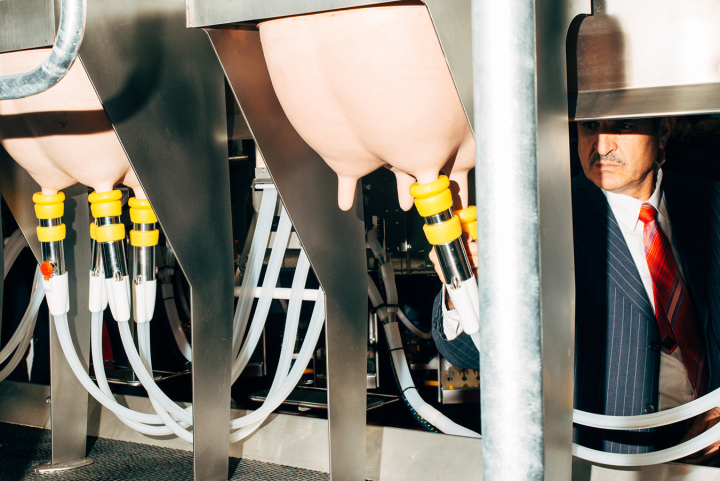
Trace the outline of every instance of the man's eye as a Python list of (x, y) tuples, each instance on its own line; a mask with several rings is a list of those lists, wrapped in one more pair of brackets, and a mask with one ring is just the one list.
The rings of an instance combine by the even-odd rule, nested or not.
[(633, 130), (634, 126), (635, 125), (627, 123), (621, 122), (617, 122), (615, 125), (618, 130), (622, 131), (626, 131)]
[(598, 127), (598, 122), (593, 121), (589, 121), (587, 122), (581, 122), (581, 126), (583, 130), (589, 131), (596, 130)]

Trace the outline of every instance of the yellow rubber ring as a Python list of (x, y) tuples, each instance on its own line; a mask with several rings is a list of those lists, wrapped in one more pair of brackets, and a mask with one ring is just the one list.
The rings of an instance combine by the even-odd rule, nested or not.
[(132, 246), (141, 247), (149, 247), (157, 245), (159, 240), (159, 230), (147, 231), (143, 231), (131, 230), (129, 234), (130, 236), (130, 242)]
[(98, 193), (99, 192), (94, 192), (89, 195), (88, 199), (91, 204), (92, 213), (95, 218), (106, 217), (120, 216), (122, 212), (122, 205), (120, 201), (122, 194), (120, 190), (113, 190), (113, 191)]
[(92, 213), (95, 218), (107, 217), (120, 216), (122, 212), (122, 205), (120, 201), (111, 201), (109, 202), (97, 203), (91, 205), (91, 209)]
[(90, 236), (92, 240), (96, 240), (96, 233), (95, 231), (97, 226), (93, 223), (90, 223)]
[(113, 191), (101, 192), (94, 192), (89, 195), (88, 199), (90, 203), (114, 201), (122, 199), (122, 192), (119, 190), (111, 190)]
[(462, 230), (459, 218), (458, 217), (454, 217), (449, 220), (440, 224), (432, 225), (427, 224), (422, 227), (430, 244), (435, 245), (440, 245), (449, 243), (462, 236)]
[(66, 236), (66, 228), (65, 224), (59, 224), (61, 225), (50, 227), (45, 227), (37, 226), (37, 232), (38, 238), (40, 242), (55, 242), (64, 240)]
[(443, 191), (428, 198), (416, 198), (414, 202), (419, 214), (423, 217), (428, 217), (448, 210), (452, 208), (453, 202), (451, 191), (448, 188)]
[(460, 218), (461, 223), (468, 223), (477, 220), (477, 210), (476, 206), (470, 206), (466, 208), (452, 212), (454, 215)]
[(157, 223), (157, 218), (149, 202), (145, 199), (130, 198), (129, 203), (130, 207), (130, 217), (132, 222), (138, 224), (148, 224)]
[(450, 182), (446, 176), (440, 176), (439, 179), (433, 182), (421, 185), (415, 183), (410, 188), (410, 193), (415, 199), (415, 205), (420, 215), (424, 217), (428, 217), (434, 215), (452, 208), (453, 201), (451, 193), (449, 189)]
[(144, 208), (146, 207), (151, 208), (151, 206), (148, 200), (146, 199), (139, 199), (135, 197), (129, 199), (128, 204), (131, 208)]
[(124, 224), (112, 224), (114, 225), (102, 226), (96, 226), (95, 233), (97, 242), (104, 243), (113, 241), (122, 240), (125, 238), (125, 228)]
[(474, 240), (477, 238), (477, 232), (478, 226), (477, 221), (473, 221), (465, 224), (461, 223), (462, 230), (470, 235), (471, 239)]
[(33, 202), (36, 204), (54, 204), (60, 202), (64, 202), (65, 198), (64, 193), (60, 192), (54, 195), (44, 195), (40, 192), (33, 194)]
[(442, 175), (435, 181), (421, 185), (416, 182), (410, 186), (410, 194), (416, 198), (420, 197), (421, 198), (432, 196), (437, 194), (448, 188), (451, 185), (447, 176)]
[(59, 201), (58, 203), (48, 204), (34, 204), (35, 212), (38, 219), (56, 219), (61, 218), (64, 214), (64, 203)]
[(462, 230), (470, 235), (473, 240), (477, 238), (477, 210), (476, 206), (468, 206), (470, 207), (453, 212), (454, 216), (458, 217), (460, 219)]

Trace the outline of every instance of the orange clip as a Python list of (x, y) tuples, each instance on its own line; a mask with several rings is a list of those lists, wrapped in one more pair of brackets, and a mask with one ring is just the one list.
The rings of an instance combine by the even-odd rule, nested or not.
[(54, 267), (52, 263), (50, 262), (44, 261), (46, 262), (41, 263), (40, 268), (41, 273), (46, 281), (49, 281), (54, 271)]

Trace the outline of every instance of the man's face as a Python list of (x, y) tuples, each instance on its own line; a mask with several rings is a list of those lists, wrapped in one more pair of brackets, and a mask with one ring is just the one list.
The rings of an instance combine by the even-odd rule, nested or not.
[(660, 119), (632, 119), (581, 121), (577, 123), (578, 135), (578, 152), (585, 175), (598, 187), (610, 191), (647, 199), (652, 194), (655, 163), (661, 149), (664, 149), (672, 127), (672, 118)]

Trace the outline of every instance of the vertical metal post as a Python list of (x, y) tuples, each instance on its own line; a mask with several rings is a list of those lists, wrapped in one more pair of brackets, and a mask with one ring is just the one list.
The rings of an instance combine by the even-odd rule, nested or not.
[[(51, 391), (52, 456), (52, 465), (67, 465), (85, 459), (88, 410), (88, 394), (76, 377), (66, 360), (58, 339), (53, 320), (51, 315), (50, 324)], [(63, 220), (67, 227), (67, 236), (64, 242), (66, 267), (69, 275), (69, 292), (75, 294), (70, 296), (70, 308), (68, 319), (71, 334), (80, 358), (85, 361), (89, 361), (91, 315), (88, 309), (87, 300), (89, 289), (89, 273), (91, 266), (91, 259), (89, 229), (89, 210), (87, 186), (79, 185), (66, 189), (65, 212)]]
[[(87, 415), (88, 395), (71, 370), (63, 354), (51, 319), (50, 341), (51, 345), (51, 385), (52, 461), (36, 468), (39, 473), (82, 466), (93, 461), (86, 459)], [(64, 190), (66, 196), (64, 222), (67, 227), (67, 237), (64, 243), (66, 268), (69, 274), (69, 287), (71, 294), (68, 318), (71, 334), (81, 358), (88, 360), (90, 341), (90, 314), (87, 307), (88, 277), (90, 265), (89, 212), (86, 186), (77, 185)], [(0, 189), (36, 258), (41, 259), (40, 245), (36, 231), (37, 223), (31, 196), (41, 189), (27, 172), (23, 169), (0, 146)]]
[[(229, 458), (228, 427), (230, 416), (230, 382), (233, 299), (233, 278), (230, 188), (227, 154), (227, 127), (223, 73), (203, 32), (186, 28), (184, 1), (154, 2), (131, 0), (111, 4), (100, 0), (89, 0), (87, 30), (80, 52), (80, 57), (119, 139), (191, 286), (194, 473), (195, 481), (227, 480)], [(108, 32), (113, 32), (112, 41), (108, 43)]]
[(337, 206), (337, 176), (301, 138), (292, 126), (282, 110), (271, 83), (257, 30), (231, 29), (208, 29), (208, 33), (231, 86), (314, 269), (326, 295), (326, 324), (329, 418), (330, 475), (333, 480), (356, 481), (365, 479), (367, 359), (367, 294), (366, 265), (362, 199), (358, 190), (353, 209), (343, 213)]
[(474, 113), (477, 148), (476, 171), (478, 218), (478, 244), (484, 247), (480, 249), (479, 270), (481, 329), (481, 417), (483, 436), (483, 477), (485, 481), (544, 480), (542, 355), (541, 342), (541, 296), (537, 138), (535, 30), (534, 0), (508, 0), (501, 2), (472, 0), (473, 37)]
[(566, 40), (569, 26), (578, 15), (591, 12), (588, 0), (513, 0), (502, 3), (472, 0), (475, 132), (478, 152), (476, 173), (479, 237), (482, 246), (479, 273), (483, 343), (481, 355), (481, 400), (483, 431), (483, 467), (485, 480), (571, 479), (571, 460), (575, 299), (568, 126)]

